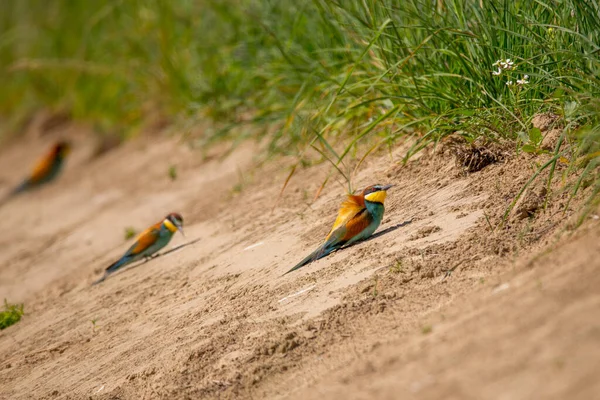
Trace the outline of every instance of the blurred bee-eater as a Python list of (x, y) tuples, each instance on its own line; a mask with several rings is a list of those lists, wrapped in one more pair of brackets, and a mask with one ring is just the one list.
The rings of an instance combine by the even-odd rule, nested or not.
[(384, 203), (387, 193), (386, 191), (394, 185), (382, 185), (378, 184), (367, 187), (363, 191), (356, 195), (350, 194), (342, 204), (337, 217), (330, 232), (327, 236), (324, 243), (290, 270), (286, 274), (302, 267), (314, 261), (326, 256), (332, 252), (346, 245), (350, 245), (358, 241), (363, 240), (372, 235), (381, 223), (384, 212)]
[(31, 173), (21, 184), (11, 191), (5, 200), (13, 196), (28, 190), (36, 188), (52, 181), (60, 174), (65, 160), (71, 149), (70, 143), (65, 141), (60, 141), (54, 145), (50, 151), (42, 158), (38, 162), (33, 169)]
[(170, 213), (161, 221), (153, 225), (138, 235), (135, 242), (125, 253), (121, 258), (106, 268), (104, 275), (98, 280), (94, 284), (100, 283), (107, 278), (110, 274), (127, 265), (138, 260), (152, 258), (153, 255), (167, 245), (175, 232), (179, 230), (183, 234), (183, 219), (181, 215), (176, 213)]

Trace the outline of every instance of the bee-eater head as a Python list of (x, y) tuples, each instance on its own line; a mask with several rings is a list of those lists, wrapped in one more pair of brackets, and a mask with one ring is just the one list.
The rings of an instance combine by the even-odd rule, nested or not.
[(61, 157), (65, 157), (70, 153), (71, 149), (71, 144), (67, 141), (61, 141), (57, 143), (54, 146), (53, 150), (55, 154)]
[(379, 203), (383, 204), (386, 198), (387, 193), (386, 191), (394, 185), (385, 185), (377, 184), (368, 187), (363, 190), (362, 194), (365, 200), (374, 203)]
[(166, 216), (164, 221), (163, 222), (164, 225), (172, 232), (179, 230), (185, 237), (184, 233), (183, 228), (183, 219), (181, 215), (177, 213), (171, 213)]

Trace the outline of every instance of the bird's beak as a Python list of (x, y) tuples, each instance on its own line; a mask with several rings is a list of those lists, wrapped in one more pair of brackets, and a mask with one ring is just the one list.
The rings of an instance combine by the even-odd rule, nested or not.
[(390, 184), (388, 185), (386, 185), (382, 187), (382, 190), (385, 191), (389, 189), (394, 186), (396, 185)]
[(184, 231), (182, 226), (178, 225), (177, 224), (177, 228), (181, 234), (185, 237)]

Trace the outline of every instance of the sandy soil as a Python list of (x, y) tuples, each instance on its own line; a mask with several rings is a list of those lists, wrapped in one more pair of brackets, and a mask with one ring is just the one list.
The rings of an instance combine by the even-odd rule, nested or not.
[[(548, 193), (542, 180), (529, 189), (502, 227), (498, 226), (508, 205), (545, 156), (513, 155), (469, 175), (458, 165), (450, 147), (430, 149), (403, 166), (404, 146), (370, 157), (356, 177), (357, 188), (378, 182), (397, 184), (389, 193), (381, 234), (282, 277), (287, 270), (318, 245), (331, 226), (345, 190), (332, 179), (315, 202), (311, 201), (331, 168), (324, 163), (297, 171), (273, 212), (273, 207), (293, 161), (282, 158), (260, 166), (255, 158), (258, 145), (246, 144), (229, 153), (218, 148), (206, 156), (174, 140), (157, 137), (135, 140), (92, 160), (93, 145), (79, 127), (73, 126), (61, 133), (75, 141), (75, 151), (58, 182), (1, 206), (0, 298), (25, 303), (26, 315), (20, 323), (0, 332), (0, 399), (176, 399), (221, 398), (591, 399), (599, 393), (600, 347), (599, 291), (600, 225), (591, 217), (574, 233), (570, 232), (586, 190), (567, 206), (564, 169), (559, 166)], [(131, 243), (123, 238), (127, 226), (141, 230), (173, 210), (184, 215), (187, 237), (175, 236), (170, 248), (200, 238), (196, 243), (142, 265), (129, 267), (96, 286), (89, 286)], [(43, 136), (36, 132), (0, 151), (0, 182), (7, 190), (57, 136), (58, 129)], [(167, 172), (170, 165), (177, 165), (178, 178), (171, 182)]]

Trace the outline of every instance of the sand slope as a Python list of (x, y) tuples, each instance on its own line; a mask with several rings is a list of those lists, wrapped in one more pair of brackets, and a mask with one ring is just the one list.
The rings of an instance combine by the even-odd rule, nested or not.
[[(330, 169), (326, 163), (298, 171), (274, 211), (270, 212), (289, 171), (290, 160), (279, 159), (258, 168), (255, 158), (256, 145), (246, 144), (224, 157), (204, 157), (172, 139), (136, 140), (91, 161), (91, 145), (75, 126), (65, 133), (74, 138), (77, 150), (57, 184), (25, 195), (1, 207), (0, 297), (25, 304), (27, 314), (19, 324), (0, 332), (0, 399), (34, 399), (357, 398), (448, 398), (465, 399), (592, 398), (600, 389), (594, 374), (600, 368), (600, 322), (594, 317), (600, 305), (598, 290), (599, 228), (593, 219), (572, 237), (565, 231), (585, 192), (566, 211), (560, 172), (554, 180), (551, 205), (531, 219), (520, 215), (540, 207), (543, 183), (534, 185), (515, 209), (505, 227), (494, 229), (509, 203), (541, 160), (525, 154), (465, 176), (448, 151), (427, 152), (403, 166), (404, 147), (369, 158), (356, 178), (356, 187), (377, 183), (393, 183), (379, 235), (285, 276), (281, 275), (318, 245), (327, 233), (343, 196), (343, 188), (332, 179), (315, 202), (311, 201)], [(96, 287), (89, 286), (131, 243), (123, 238), (125, 227), (144, 228), (173, 210), (184, 214), (187, 237), (175, 236), (171, 248), (198, 238), (196, 243), (142, 265), (123, 270)], [(55, 137), (49, 135), (10, 145), (0, 153), (1, 181), (7, 189), (19, 179), (12, 173), (25, 170)], [(178, 180), (170, 181), (166, 170), (177, 164)]]

